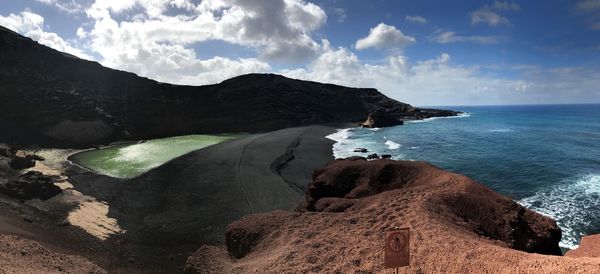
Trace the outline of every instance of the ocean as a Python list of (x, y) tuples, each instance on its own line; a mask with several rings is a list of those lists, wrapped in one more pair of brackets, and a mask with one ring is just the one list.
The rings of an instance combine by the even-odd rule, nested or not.
[[(336, 158), (358, 155), (365, 156), (371, 153), (391, 154), (394, 159), (427, 161), (447, 170), (466, 175), (514, 199), (521, 204), (542, 214), (553, 217), (561, 228), (564, 235), (559, 246), (568, 249), (576, 248), (582, 235), (600, 233), (600, 105), (594, 104), (578, 105), (482, 106), (436, 107), (463, 111), (467, 114), (458, 117), (438, 118), (409, 122), (402, 126), (377, 129), (366, 129), (360, 128), (340, 129), (337, 133), (327, 136), (335, 141), (333, 152)], [(352, 152), (357, 147), (367, 148), (370, 152), (365, 154)]]

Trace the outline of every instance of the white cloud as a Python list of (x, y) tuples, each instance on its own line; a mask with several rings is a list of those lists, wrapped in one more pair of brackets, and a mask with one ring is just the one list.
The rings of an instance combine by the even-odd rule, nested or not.
[[(107, 1), (97, 0), (86, 12), (94, 21), (94, 27), (89, 32), (92, 39), (91, 47), (107, 60), (115, 59), (115, 53), (121, 45), (130, 42), (148, 45), (164, 43), (176, 44), (185, 46), (210, 40), (220, 40), (258, 50), (260, 58), (266, 61), (299, 62), (312, 59), (320, 53), (320, 45), (311, 38), (311, 32), (323, 25), (327, 17), (324, 11), (315, 5), (301, 0), (254, 1), (242, 0), (208, 0), (195, 4), (188, 0), (180, 0), (172, 2), (168, 0), (142, 1), (138, 0)], [(186, 10), (186, 15), (167, 15), (169, 10), (175, 7)], [(132, 20), (117, 20), (114, 15), (122, 16), (127, 13)], [(132, 14), (135, 9), (138, 13)]]
[(342, 8), (333, 8), (332, 10), (332, 14), (334, 14), (337, 18), (337, 22), (340, 23), (344, 22), (347, 16), (346, 14), (346, 10)]
[(355, 48), (361, 50), (369, 48), (388, 49), (397, 49), (402, 48), (408, 45), (416, 42), (416, 39), (413, 37), (405, 35), (399, 30), (395, 27), (381, 23), (375, 27), (370, 29), (368, 36), (367, 36), (356, 41)]
[(501, 16), (499, 13), (503, 12), (516, 11), (520, 11), (521, 9), (520, 5), (510, 2), (504, 1), (500, 1), (496, 0), (492, 6), (486, 5), (479, 9), (470, 13), (471, 18), (471, 22), (473, 25), (483, 23), (494, 27), (504, 25), (510, 25), (509, 20), (505, 17)]
[(480, 103), (490, 102), (495, 96), (499, 97), (522, 91), (529, 84), (525, 81), (517, 80), (507, 80), (481, 76), (477, 67), (464, 67), (450, 65), (450, 54), (442, 53), (436, 58), (410, 64), (405, 56), (393, 55), (388, 57), (383, 64), (368, 64), (361, 62), (357, 56), (346, 48), (329, 49), (305, 69), (286, 70), (281, 72), (286, 76), (290, 77), (357, 87), (373, 87), (378, 89), (394, 99), (418, 105)]
[(471, 22), (473, 25), (481, 23), (485, 23), (489, 25), (490, 26), (509, 25), (509, 23), (508, 19), (492, 11), (488, 10), (478, 10), (471, 13)]
[(483, 44), (494, 44), (498, 43), (503, 40), (501, 37), (493, 36), (468, 36), (458, 35), (454, 32), (450, 31), (439, 31), (433, 36), (432, 40), (438, 43), (445, 44), (449, 43), (464, 42), (469, 42)]
[(334, 48), (327, 46), (326, 52), (305, 68), (279, 71), (289, 77), (356, 87), (373, 87), (395, 99), (417, 105), (499, 104), (526, 103), (561, 103), (573, 98), (599, 100), (600, 92), (597, 88), (600, 84), (600, 72), (594, 69), (577, 67), (546, 69), (537, 66), (525, 65), (514, 67), (499, 66), (495, 69), (500, 73), (511, 71), (517, 77), (507, 78), (484, 71), (478, 66), (462, 66), (452, 64), (450, 54), (442, 53), (436, 58), (412, 63), (403, 55), (390, 55), (383, 62), (375, 64), (364, 63), (350, 50), (342, 47)]
[(583, 13), (588, 14), (587, 21), (589, 27), (596, 30), (600, 30), (600, 0), (583, 0), (585, 1), (578, 2), (576, 5), (577, 10)]
[(69, 13), (76, 13), (83, 12), (84, 8), (84, 6), (80, 3), (78, 3), (83, 1), (69, 0), (36, 0), (36, 1), (44, 4), (53, 6), (62, 11)]
[(509, 2), (505, 1), (500, 1), (496, 0), (493, 5), (492, 8), (497, 10), (500, 11), (517, 11), (521, 10), (521, 6), (516, 3)]
[(600, 10), (600, 0), (583, 0), (585, 1), (578, 2), (577, 5), (576, 5), (579, 10), (586, 11), (593, 11)]
[(404, 18), (408, 21), (412, 23), (421, 24), (425, 24), (427, 23), (427, 19), (423, 17), (418, 15), (410, 16), (409, 17), (408, 15)]
[(82, 27), (78, 27), (77, 31), (76, 32), (77, 37), (81, 39), (83, 39), (87, 37), (87, 33)]
[(93, 58), (86, 54), (81, 50), (74, 47), (55, 33), (44, 31), (44, 18), (38, 14), (28, 11), (24, 11), (19, 14), (11, 14), (7, 16), (0, 16), (0, 25), (4, 26), (12, 30), (30, 38), (42, 44), (57, 50), (71, 54), (81, 58), (93, 60)]

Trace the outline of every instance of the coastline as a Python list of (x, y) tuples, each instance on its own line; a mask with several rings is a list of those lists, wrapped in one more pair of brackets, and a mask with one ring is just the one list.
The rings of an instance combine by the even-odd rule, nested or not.
[[(291, 128), (260, 134), (254, 134), (221, 143), (183, 155), (138, 177), (127, 180), (118, 179), (96, 174), (69, 163), (63, 171), (73, 186), (73, 190), (106, 204), (106, 216), (121, 228), (122, 232), (98, 237), (77, 226), (59, 226), (55, 224), (49, 229), (49, 223), (59, 221), (45, 215), (46, 222), (35, 221), (31, 224), (18, 213), (2, 213), (0, 219), (5, 225), (0, 227), (0, 235), (3, 241), (31, 241), (40, 243), (54, 255), (67, 254), (77, 254), (77, 263), (90, 267), (99, 266), (103, 271), (138, 273), (175, 271), (204, 253), (201, 245), (224, 247), (227, 227), (241, 219), (255, 218), (256, 213), (297, 216), (293, 212), (305, 198), (306, 187), (312, 180), (313, 170), (333, 161), (332, 148), (335, 142), (328, 137), (349, 124)], [(26, 263), (25, 259), (11, 258), (15, 270), (27, 270), (26, 266), (18, 269), (19, 262)], [(20, 235), (15, 238), (7, 238), (1, 234)], [(549, 261), (558, 263), (558, 257)], [(536, 260), (549, 258), (536, 256)], [(3, 210), (7, 206), (0, 203)]]
[[(64, 167), (53, 171), (53, 175), (64, 174), (72, 187), (48, 201), (33, 203), (39, 208), (49, 208), (47, 212), (34, 211), (33, 223), (25, 221), (19, 211), (32, 206), (13, 203), (18, 209), (6, 210), (14, 215), (0, 214), (11, 221), (0, 227), (0, 234), (20, 234), (19, 238), (34, 240), (41, 243), (52, 251), (79, 254), (108, 271), (147, 272), (156, 270), (170, 272), (182, 266), (186, 258), (202, 244), (225, 244), (224, 231), (228, 224), (248, 214), (278, 210), (292, 210), (302, 201), (313, 170), (334, 159), (330, 150), (334, 142), (324, 137), (336, 131), (334, 126), (346, 125), (327, 125), (284, 129), (266, 133), (249, 135), (188, 153), (148, 172), (138, 177), (124, 180), (97, 174), (68, 160), (68, 156), (79, 151), (64, 154)], [(78, 208), (87, 212), (79, 212), (75, 217), (88, 216), (93, 219), (81, 219), (91, 226), (82, 225), (56, 226), (49, 232), (46, 223), (57, 223), (68, 217), (70, 212), (77, 212)], [(82, 200), (66, 199), (67, 193), (75, 192), (96, 202), (91, 205)], [(0, 203), (1, 210), (8, 209), (8, 205)], [(119, 251), (112, 254), (105, 252), (114, 249)], [(41, 217), (49, 220), (44, 223), (40, 222)], [(64, 233), (72, 236), (55, 236)], [(130, 263), (131, 258), (135, 258), (135, 263)], [(95, 251), (84, 250), (90, 247)], [(120, 229), (114, 234), (115, 227)]]

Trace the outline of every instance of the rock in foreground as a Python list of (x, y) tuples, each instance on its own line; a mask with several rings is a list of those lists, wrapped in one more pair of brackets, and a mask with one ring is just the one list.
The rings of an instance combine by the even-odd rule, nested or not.
[(381, 160), (367, 161), (359, 157), (347, 160), (337, 160), (316, 171), (309, 189), (305, 212), (274, 212), (247, 216), (229, 226), (226, 234), (227, 250), (211, 246), (203, 246), (188, 259), (187, 270), (204, 273), (337, 273), (364, 273), (383, 272), (383, 241), (385, 233), (393, 227), (410, 227), (411, 266), (399, 269), (401, 273), (481, 273), (502, 272), (537, 273), (588, 272), (599, 269), (600, 261), (567, 258), (542, 254), (560, 255), (558, 244), (561, 234), (554, 220), (524, 208), (513, 201), (464, 176), (447, 172), (424, 162)]
[(52, 178), (36, 171), (30, 171), (4, 184), (0, 184), (0, 192), (6, 195), (16, 198), (26, 200), (34, 199), (47, 200), (61, 193), (62, 191), (60, 187), (54, 185)]

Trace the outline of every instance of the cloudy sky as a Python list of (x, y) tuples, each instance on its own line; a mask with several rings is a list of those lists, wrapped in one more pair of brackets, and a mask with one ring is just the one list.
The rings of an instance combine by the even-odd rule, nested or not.
[(196, 85), (215, 83), (237, 75), (254, 72), (273, 72), (296, 78), (360, 87), (375, 87), (390, 97), (416, 105), (471, 105), (494, 104), (575, 103), (600, 102), (600, 0), (486, 1), (316, 0), (20, 0), (0, 0), (0, 24), (53, 48), (115, 68), (168, 83)]

